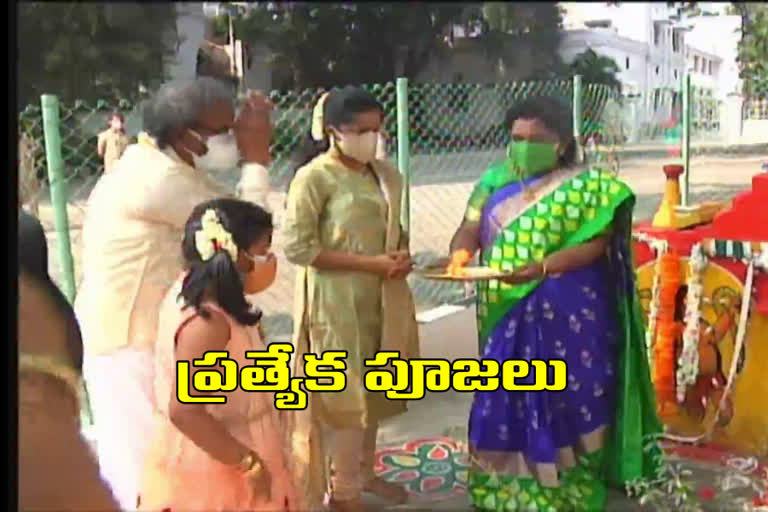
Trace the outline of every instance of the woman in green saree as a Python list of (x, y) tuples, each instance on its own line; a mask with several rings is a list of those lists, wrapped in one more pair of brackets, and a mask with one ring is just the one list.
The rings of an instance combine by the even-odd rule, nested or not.
[[(469, 418), (469, 442), (472, 459), (469, 494), (473, 505), (480, 510), (604, 511), (607, 485), (622, 485), (631, 479), (652, 476), (654, 458), (642, 449), (644, 437), (660, 432), (645, 351), (644, 331), (635, 289), (630, 246), (630, 229), (634, 195), (628, 187), (609, 173), (574, 166), (576, 150), (569, 110), (553, 98), (531, 98), (509, 111), (505, 121), (512, 137), (506, 160), (489, 168), (474, 189), (464, 219), (451, 243), (451, 252), (480, 253), (480, 263), (512, 274), (503, 281), (482, 282), (478, 287), (478, 325), (481, 357), (502, 362), (509, 360), (564, 360), (567, 367), (567, 385), (565, 391), (477, 391)], [(533, 384), (533, 374), (516, 383)]]

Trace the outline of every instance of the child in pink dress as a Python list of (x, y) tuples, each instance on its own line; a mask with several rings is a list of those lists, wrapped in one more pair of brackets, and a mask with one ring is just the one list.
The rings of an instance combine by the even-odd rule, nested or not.
[(191, 383), (197, 368), (190, 365), (190, 396), (227, 396), (226, 404), (182, 404), (177, 398), (176, 362), (202, 358), (206, 351), (227, 351), (240, 368), (248, 364), (244, 352), (266, 350), (259, 328), (261, 313), (250, 306), (244, 295), (262, 292), (275, 280), (276, 258), (269, 252), (272, 232), (272, 216), (254, 204), (232, 199), (221, 199), (204, 203), (195, 209), (187, 223), (182, 245), (187, 271), (170, 291), (162, 306), (155, 356), (155, 390), (158, 401), (154, 439), (146, 465), (140, 499), (140, 509), (156, 511), (283, 511), (300, 509), (287, 456), (286, 425), (275, 407), (273, 393), (242, 391), (203, 393), (193, 390)]

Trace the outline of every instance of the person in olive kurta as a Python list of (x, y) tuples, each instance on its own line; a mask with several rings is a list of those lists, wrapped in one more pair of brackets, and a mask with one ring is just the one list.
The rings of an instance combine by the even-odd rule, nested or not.
[[(402, 358), (418, 357), (418, 337), (413, 300), (405, 279), (412, 267), (407, 236), (399, 224), (401, 183), (398, 171), (386, 162), (375, 159), (384, 110), (368, 92), (355, 86), (329, 92), (319, 100), (313, 115), (312, 148), (307, 163), (299, 168), (289, 188), (283, 231), (284, 249), (288, 260), (298, 266), (295, 343), (297, 355), (307, 351), (318, 354), (331, 350), (347, 350), (347, 387), (342, 393), (312, 393), (307, 414), (312, 421), (300, 423), (307, 428), (296, 428), (294, 439), (297, 456), (309, 457), (313, 462), (306, 478), (307, 492), (316, 492), (324, 485), (325, 475), (322, 459), (330, 455), (334, 471), (331, 505), (338, 510), (363, 510), (360, 500), (361, 492), (370, 492), (397, 502), (406, 501), (405, 489), (376, 478), (372, 467), (378, 422), (405, 410), (405, 401), (388, 401), (382, 393), (369, 392), (364, 387), (364, 360), (373, 358), (378, 351), (400, 351)], [(327, 450), (319, 446), (323, 440)]]
[(125, 133), (124, 122), (124, 117), (118, 113), (114, 113), (109, 120), (109, 127), (98, 135), (98, 142), (97, 149), (99, 156), (104, 160), (104, 172), (107, 173), (111, 172), (115, 164), (123, 154), (131, 142), (131, 138)]

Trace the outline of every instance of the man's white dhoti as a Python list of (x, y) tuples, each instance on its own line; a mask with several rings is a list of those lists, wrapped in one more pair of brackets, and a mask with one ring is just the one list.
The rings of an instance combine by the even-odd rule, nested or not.
[(97, 453), (102, 478), (109, 484), (116, 499), (123, 510), (136, 510), (144, 459), (152, 436), (154, 404), (154, 362), (152, 352), (126, 347), (107, 355), (85, 355), (83, 373), (87, 388), (93, 419)]

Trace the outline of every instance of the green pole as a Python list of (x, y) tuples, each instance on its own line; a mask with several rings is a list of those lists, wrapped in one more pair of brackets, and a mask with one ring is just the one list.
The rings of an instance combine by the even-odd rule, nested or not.
[[(54, 211), (54, 227), (57, 234), (57, 245), (63, 290), (70, 303), (74, 302), (76, 292), (72, 254), (68, 219), (66, 182), (64, 178), (64, 165), (61, 149), (61, 144), (59, 110), (59, 99), (53, 95), (41, 95), (41, 101), (44, 138), (52, 207)], [(82, 424), (93, 424), (90, 408), (87, 389), (83, 382), (84, 401), (81, 413)]]
[(681, 195), (681, 202), (683, 206), (689, 205), (690, 150), (690, 132), (691, 114), (690, 101), (691, 85), (690, 76), (687, 72), (683, 74), (682, 95), (682, 115), (681, 154), (684, 168)]
[(581, 142), (583, 118), (582, 107), (582, 76), (577, 74), (573, 78), (573, 132), (576, 144), (577, 156), (579, 162), (583, 163), (584, 159), (584, 155)]
[(61, 149), (61, 144), (59, 112), (59, 102), (57, 97), (53, 95), (41, 95), (41, 101), (44, 137), (51, 201), (54, 212), (54, 225), (57, 236), (57, 248), (62, 280), (63, 290), (70, 303), (74, 301), (76, 290), (68, 220), (66, 183), (64, 177), (64, 166)]
[(408, 107), (408, 82), (407, 78), (397, 78), (396, 83), (397, 132), (397, 152), (398, 166), (400, 171), (403, 176), (403, 191), (401, 217), (401, 222), (405, 230), (410, 233), (410, 173), (409, 150), (409, 130)]

